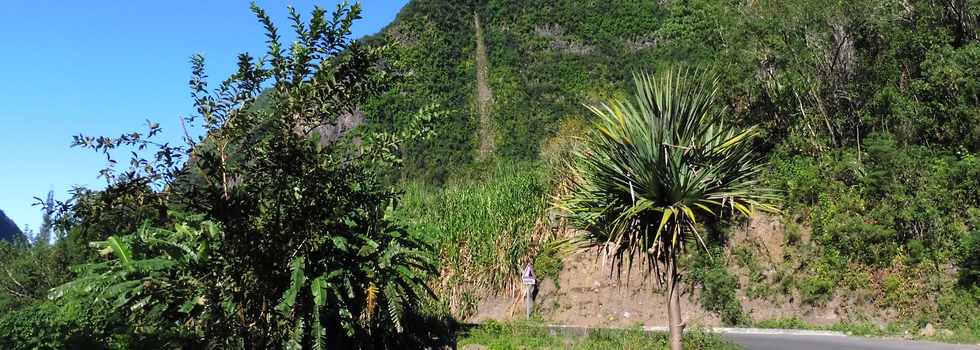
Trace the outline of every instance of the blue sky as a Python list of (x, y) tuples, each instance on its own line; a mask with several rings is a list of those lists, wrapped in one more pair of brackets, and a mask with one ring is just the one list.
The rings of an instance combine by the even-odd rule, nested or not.
[[(31, 206), (34, 197), (44, 197), (49, 189), (54, 190), (56, 198), (65, 199), (71, 186), (101, 187), (103, 181), (95, 177), (105, 162), (105, 157), (92, 152), (69, 147), (72, 134), (112, 135), (144, 129), (146, 119), (158, 122), (175, 141), (180, 130), (178, 117), (192, 112), (187, 82), (190, 75), (188, 59), (194, 53), (204, 53), (211, 81), (217, 82), (233, 72), (236, 54), (246, 51), (258, 56), (264, 53), (264, 35), (246, 1), (83, 1), (14, 0), (4, 2), (0, 15), (0, 33), (6, 33), (0, 58), (0, 208), (20, 226), (36, 229), (41, 221), (39, 208)], [(364, 0), (361, 20), (354, 24), (354, 37), (374, 34), (391, 21), (407, 0)], [(257, 1), (276, 21), (283, 36), (290, 31), (286, 6), (291, 4), (305, 15), (316, 5), (332, 10), (339, 1)]]

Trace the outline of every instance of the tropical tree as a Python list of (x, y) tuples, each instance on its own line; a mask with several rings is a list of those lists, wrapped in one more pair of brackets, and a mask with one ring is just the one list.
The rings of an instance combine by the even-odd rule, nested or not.
[[(96, 197), (153, 205), (153, 210), (113, 227), (122, 229), (92, 243), (102, 256), (99, 261), (79, 266), (79, 278), (51, 291), (58, 300), (93, 300), (128, 316), (143, 329), (171, 327), (191, 341), (219, 348), (265, 349), (270, 348), (359, 348), (412, 347), (407, 329), (415, 327), (420, 303), (431, 293), (425, 284), (435, 271), (428, 245), (395, 223), (387, 214), (397, 205), (398, 195), (383, 179), (399, 161), (398, 144), (430, 135), (427, 125), (433, 115), (431, 107), (406, 117), (405, 128), (388, 133), (343, 129), (345, 123), (365, 118), (358, 108), (368, 99), (388, 90), (398, 77), (400, 63), (387, 46), (371, 46), (350, 39), (352, 22), (360, 17), (360, 5), (344, 2), (331, 14), (317, 6), (307, 22), (290, 7), (290, 16), (296, 38), (288, 48), (282, 44), (278, 30), (264, 10), (253, 4), (251, 8), (266, 31), (267, 54), (257, 60), (245, 53), (239, 56), (238, 71), (215, 87), (209, 87), (202, 56), (193, 56), (190, 84), (196, 112), (181, 120), (188, 130), (205, 129), (199, 138), (184, 130), (185, 146), (158, 142), (153, 137), (161, 132), (159, 124), (150, 122), (147, 134), (131, 133), (112, 138), (77, 135), (75, 145), (111, 155), (119, 147), (135, 148), (128, 170), (115, 171), (115, 160), (101, 173), (120, 196)], [(149, 160), (141, 158), (144, 149), (157, 150)]]
[(751, 216), (755, 209), (772, 210), (773, 192), (762, 187), (758, 176), (764, 165), (763, 159), (755, 152), (752, 139), (757, 133), (756, 127), (738, 128), (723, 120), (723, 110), (715, 106), (716, 81), (701, 72), (669, 71), (658, 75), (634, 74), (636, 93), (632, 101), (614, 99), (588, 108), (597, 118), (583, 139), (581, 150), (574, 152), (569, 162), (571, 190), (560, 204), (568, 213), (573, 224), (587, 231), (586, 240), (609, 255), (618, 271), (636, 266), (656, 275), (659, 284), (667, 288), (671, 349), (680, 349), (682, 328), (679, 300), (679, 257), (692, 243), (707, 248), (701, 223), (708, 219), (723, 219), (738, 215)]

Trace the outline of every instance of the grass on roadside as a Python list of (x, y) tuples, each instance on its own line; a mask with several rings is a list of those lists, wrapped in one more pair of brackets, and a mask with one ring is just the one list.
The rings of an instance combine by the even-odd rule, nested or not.
[[(503, 291), (509, 286), (519, 285), (519, 278), (525, 265), (536, 260), (548, 246), (547, 236), (535, 234), (539, 218), (546, 207), (549, 188), (547, 179), (540, 166), (534, 164), (501, 162), (486, 165), (477, 174), (459, 179), (441, 186), (435, 186), (420, 182), (403, 183), (405, 194), (395, 215), (412, 230), (433, 244), (439, 263), (440, 276), (432, 285), (443, 303), (455, 317), (465, 318), (475, 311), (475, 305), (484, 294)], [(543, 266), (555, 270), (560, 268), (560, 260)]]
[(955, 327), (951, 329), (937, 329), (934, 336), (925, 336), (918, 334), (921, 328), (912, 323), (906, 322), (893, 322), (881, 327), (870, 322), (840, 322), (825, 326), (810, 324), (798, 318), (785, 318), (759, 321), (755, 322), (752, 326), (760, 328), (793, 329), (837, 331), (849, 335), (871, 337), (897, 337), (953, 343), (967, 343), (971, 344), (980, 343), (980, 334), (979, 330), (962, 327)]
[[(494, 322), (475, 327), (459, 335), (459, 348), (472, 344), (478, 344), (494, 350), (524, 349), (528, 350), (553, 349), (597, 350), (602, 349), (668, 349), (668, 339), (666, 334), (645, 332), (638, 328), (621, 330), (594, 331), (585, 336), (554, 334), (540, 324), (527, 322), (511, 323), (498, 323)], [(716, 336), (695, 331), (690, 331), (685, 334), (684, 341), (685, 349), (740, 349), (739, 347)]]

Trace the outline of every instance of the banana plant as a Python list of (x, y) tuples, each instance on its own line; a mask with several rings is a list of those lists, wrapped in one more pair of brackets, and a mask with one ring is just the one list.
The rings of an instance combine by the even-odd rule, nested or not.
[(222, 232), (217, 224), (209, 221), (177, 224), (171, 230), (144, 224), (136, 233), (110, 236), (106, 240), (89, 243), (105, 260), (76, 267), (79, 277), (72, 281), (52, 289), (49, 294), (49, 298), (86, 298), (106, 304), (119, 312), (135, 316), (155, 315), (169, 320), (182, 319), (190, 326), (199, 325), (208, 314), (220, 310), (220, 298), (215, 298), (219, 293), (211, 287), (220, 281), (213, 280), (213, 275), (196, 275), (194, 271), (201, 271), (213, 264), (212, 257), (213, 248), (221, 244)]

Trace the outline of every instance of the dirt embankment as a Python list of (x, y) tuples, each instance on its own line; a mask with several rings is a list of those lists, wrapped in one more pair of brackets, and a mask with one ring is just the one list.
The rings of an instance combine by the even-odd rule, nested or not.
[[(652, 278), (646, 280), (640, 272), (617, 278), (593, 250), (571, 255), (566, 259), (557, 281), (549, 279), (542, 281), (536, 299), (536, 314), (552, 323), (587, 326), (667, 326), (666, 298)], [(735, 263), (734, 247), (751, 250), (756, 260), (766, 273), (772, 273), (784, 259), (784, 251), (787, 247), (785, 228), (780, 218), (760, 215), (738, 228), (730, 238), (730, 244), (723, 257), (728, 264), (728, 268), (739, 280), (740, 287), (737, 296), (746, 315), (754, 321), (797, 318), (811, 324), (826, 325), (857, 318), (881, 323), (889, 317), (880, 311), (855, 307), (854, 303), (838, 297), (819, 307), (803, 304), (797, 295), (779, 295), (762, 298), (748, 298), (746, 290), (749, 282), (749, 271)], [(476, 313), (469, 321), (503, 320), (523, 317), (523, 303), (522, 298), (506, 295), (487, 298), (481, 302)], [(683, 295), (681, 307), (684, 321), (691, 326), (721, 326), (721, 320), (718, 316), (703, 309), (698, 299), (699, 290), (689, 290)], [(798, 239), (809, 240), (809, 232), (805, 230)]]

